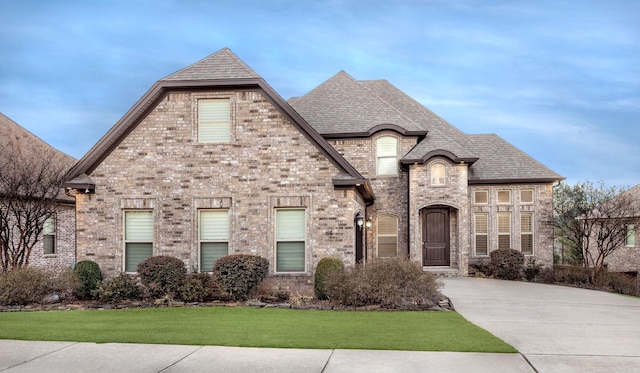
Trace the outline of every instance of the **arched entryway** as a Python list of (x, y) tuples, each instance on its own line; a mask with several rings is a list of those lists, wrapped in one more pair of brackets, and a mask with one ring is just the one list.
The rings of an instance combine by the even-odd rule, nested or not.
[(446, 206), (434, 206), (425, 208), (421, 210), (422, 220), (422, 261), (423, 266), (450, 266), (450, 252), (451, 246), (450, 237), (450, 208)]

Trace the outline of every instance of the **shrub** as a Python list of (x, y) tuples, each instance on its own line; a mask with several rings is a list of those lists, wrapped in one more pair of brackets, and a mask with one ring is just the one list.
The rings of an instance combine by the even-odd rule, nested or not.
[(55, 290), (50, 273), (42, 269), (31, 267), (22, 267), (3, 273), (0, 277), (0, 304), (5, 305), (20, 305), (37, 304), (42, 303), (47, 296), (52, 294)]
[(169, 256), (154, 256), (145, 260), (138, 264), (137, 269), (140, 279), (148, 292), (150, 297), (155, 298), (160, 298), (177, 294), (180, 288), (183, 284), (186, 278), (187, 271), (185, 265), (180, 259)]
[(492, 273), (495, 278), (507, 280), (517, 280), (521, 278), (521, 273), (523, 269), (524, 261), (524, 255), (519, 251), (512, 249), (499, 249), (491, 252), (490, 256), (491, 258), (491, 263)]
[(343, 262), (341, 259), (333, 257), (324, 257), (317, 263), (314, 279), (314, 290), (315, 296), (319, 299), (323, 300), (328, 299), (325, 290), (325, 280), (328, 274), (334, 271), (343, 271), (345, 267)]
[(214, 279), (222, 291), (230, 295), (233, 299), (240, 300), (246, 300), (249, 296), (266, 277), (268, 273), (269, 265), (268, 260), (259, 256), (244, 254), (235, 254), (222, 257), (215, 262), (213, 267)]
[(569, 266), (554, 266), (554, 277), (556, 282), (580, 286), (584, 286), (589, 284), (591, 271), (588, 269), (583, 267)]
[(542, 265), (536, 263), (536, 262), (535, 258), (531, 257), (527, 260), (527, 265), (524, 269), (524, 274), (527, 281), (531, 282), (536, 281), (536, 280), (540, 274), (542, 269)]
[(328, 273), (325, 290), (327, 295), (332, 301), (345, 306), (358, 306), (377, 305), (390, 309), (427, 309), (436, 305), (442, 297), (438, 289), (439, 285), (432, 274), (424, 271), (419, 263), (411, 262), (405, 259), (375, 259), (363, 265), (358, 265), (343, 271), (335, 271)]
[(202, 302), (211, 296), (211, 277), (206, 273), (193, 273), (188, 275), (184, 283), (179, 290), (180, 298), (186, 302)]
[(142, 291), (135, 276), (124, 273), (119, 273), (119, 274), (103, 282), (99, 287), (98, 296), (101, 301), (108, 302), (112, 302), (116, 303), (125, 300), (134, 300), (139, 299)]
[(637, 281), (635, 276), (631, 276), (625, 273), (617, 272), (603, 272), (598, 278), (596, 285), (599, 288), (606, 291), (629, 295), (638, 295)]
[(97, 292), (103, 278), (101, 270), (96, 262), (89, 260), (85, 260), (77, 263), (73, 271), (75, 284), (73, 290), (73, 295), (79, 299), (93, 299), (97, 298)]

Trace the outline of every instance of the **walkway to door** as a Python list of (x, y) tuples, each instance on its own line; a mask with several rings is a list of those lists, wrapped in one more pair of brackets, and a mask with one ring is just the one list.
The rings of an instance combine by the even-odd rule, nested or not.
[(560, 286), (520, 282), (473, 278), (444, 278), (443, 293), (450, 298), (456, 310), (468, 320), (494, 334), (519, 350), (537, 372), (640, 372), (640, 299), (597, 291)]

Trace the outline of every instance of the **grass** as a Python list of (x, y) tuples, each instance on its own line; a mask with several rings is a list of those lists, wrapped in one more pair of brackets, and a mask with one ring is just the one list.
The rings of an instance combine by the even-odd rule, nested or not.
[(515, 349), (486, 331), (474, 325), (455, 312), (376, 312), (322, 311), (240, 307), (205, 307), (197, 308), (178, 307), (120, 310), (103, 310), (36, 312), (0, 312), (0, 339), (68, 341), (108, 343), (106, 342), (162, 344), (204, 345), (317, 349), (358, 349), (516, 353)]

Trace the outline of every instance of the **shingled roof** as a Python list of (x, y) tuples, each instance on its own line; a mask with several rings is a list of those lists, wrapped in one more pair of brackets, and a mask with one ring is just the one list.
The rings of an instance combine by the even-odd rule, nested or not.
[(336, 187), (356, 187), (367, 201), (374, 198), (368, 181), (311, 126), (278, 94), (254, 71), (241, 60), (227, 47), (156, 82), (143, 96), (98, 142), (67, 174), (68, 186), (91, 189), (91, 180), (88, 176), (142, 120), (169, 91), (191, 89), (222, 89), (250, 88), (262, 90), (268, 100), (314, 145), (339, 169), (333, 181)]
[[(338, 137), (350, 138), (371, 135), (379, 130), (392, 129), (404, 135), (419, 135), (419, 143), (404, 156), (401, 162), (405, 164), (424, 163), (434, 156), (445, 156), (455, 162), (463, 161), (470, 164), (469, 183), (548, 182), (564, 179), (562, 177), (501, 138), (495, 135), (467, 135), (385, 80), (375, 80), (357, 81), (344, 72), (340, 72), (302, 97), (290, 99), (290, 104), (315, 128), (327, 138)], [(394, 126), (378, 126), (382, 123), (392, 124)]]

